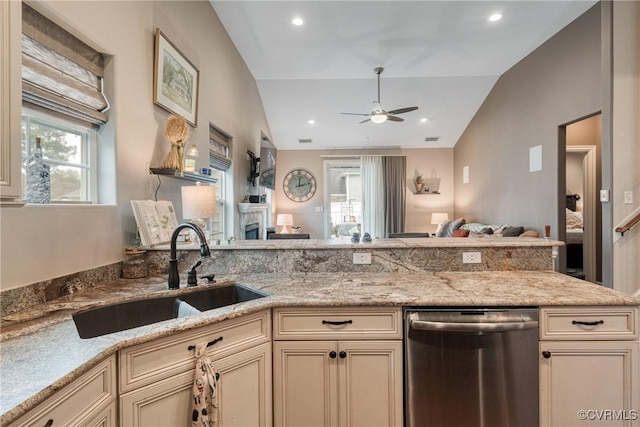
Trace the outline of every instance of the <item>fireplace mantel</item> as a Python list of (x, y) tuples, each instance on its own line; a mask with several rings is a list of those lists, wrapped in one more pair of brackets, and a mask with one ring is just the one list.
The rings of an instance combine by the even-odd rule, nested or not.
[(266, 239), (266, 230), (268, 220), (267, 213), (270, 208), (270, 205), (266, 203), (238, 203), (238, 210), (240, 214), (240, 228), (238, 236), (241, 240), (244, 239), (245, 228), (247, 224), (254, 222), (258, 222), (259, 226), (259, 235), (261, 239)]
[(269, 208), (269, 204), (263, 203), (238, 203), (238, 209), (241, 214), (251, 212), (258, 212), (265, 211)]

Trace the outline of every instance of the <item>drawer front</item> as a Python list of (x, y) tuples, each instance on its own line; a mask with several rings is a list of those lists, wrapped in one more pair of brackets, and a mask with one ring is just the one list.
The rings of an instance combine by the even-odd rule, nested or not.
[(542, 340), (638, 340), (638, 307), (621, 306), (619, 307), (602, 307), (542, 308), (540, 312), (540, 336)]
[(98, 411), (102, 411), (115, 401), (116, 395), (116, 361), (114, 355), (95, 367), (70, 384), (64, 387), (53, 396), (42, 403), (12, 424), (11, 427), (24, 426), (42, 427), (46, 425), (59, 426), (80, 426), (87, 425), (88, 420), (95, 417)]
[(128, 348), (120, 351), (119, 356), (120, 367), (119, 371), (120, 385), (120, 392), (125, 392), (193, 369), (195, 365), (194, 350), (188, 348), (204, 341), (210, 342), (220, 338), (223, 339), (208, 348), (208, 355), (214, 360), (263, 343), (270, 341), (271, 327), (271, 320), (270, 311), (266, 310), (190, 331), (177, 334)]
[(347, 339), (402, 339), (401, 309), (392, 307), (370, 307), (366, 308), (354, 307), (343, 308), (323, 307), (314, 307), (312, 308), (290, 308), (274, 309), (274, 339), (285, 340), (293, 340), (297, 339), (306, 340)]

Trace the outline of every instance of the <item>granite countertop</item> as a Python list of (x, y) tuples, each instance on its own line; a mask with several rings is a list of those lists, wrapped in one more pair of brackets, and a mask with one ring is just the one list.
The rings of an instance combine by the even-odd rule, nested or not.
[[(2, 318), (2, 333), (0, 337), (0, 424), (9, 423), (119, 349), (149, 341), (168, 335), (273, 307), (297, 306), (556, 306), (603, 305), (640, 305), (640, 298), (625, 295), (603, 287), (549, 271), (514, 271), (510, 272), (440, 272), (386, 273), (300, 273), (227, 276), (215, 284), (169, 291), (166, 287), (166, 277), (153, 277), (142, 280), (126, 280), (74, 294)], [(70, 314), (82, 309), (148, 296), (177, 295), (198, 290), (205, 286), (225, 286), (233, 283), (241, 283), (268, 293), (267, 297), (204, 312), (187, 318), (175, 319), (90, 339), (80, 339)]]
[[(540, 238), (520, 237), (501, 237), (488, 235), (483, 237), (453, 238), (446, 237), (438, 238), (375, 238), (370, 242), (351, 243), (349, 238), (341, 239), (286, 239), (264, 240), (234, 240), (230, 245), (227, 240), (220, 241), (217, 245), (213, 242), (209, 242), (209, 248), (219, 250), (292, 249), (345, 249), (345, 248), (366, 250), (370, 248), (378, 249), (399, 248), (437, 248), (460, 247), (556, 247), (566, 245), (563, 241)], [(200, 248), (197, 243), (179, 243), (178, 250), (195, 250)], [(169, 244), (160, 244), (152, 247), (145, 247), (144, 250), (169, 250)]]

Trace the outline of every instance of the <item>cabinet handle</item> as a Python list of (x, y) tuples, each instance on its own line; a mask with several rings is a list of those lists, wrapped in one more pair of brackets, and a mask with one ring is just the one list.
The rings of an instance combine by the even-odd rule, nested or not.
[(585, 322), (586, 321), (581, 321), (573, 320), (572, 323), (574, 325), (596, 326), (599, 325), (604, 324), (604, 320), (593, 321), (589, 321)]
[(336, 326), (341, 325), (352, 324), (353, 322), (352, 320), (338, 321), (334, 321), (322, 320), (322, 324), (334, 325)]
[(333, 359), (335, 359), (337, 357), (337, 353), (335, 351), (331, 351), (329, 354), (329, 357)]
[(53, 419), (49, 419), (44, 426), (45, 427), (51, 427), (53, 425), (54, 421)]
[(551, 353), (548, 351), (543, 351), (542, 354), (544, 358), (549, 359), (551, 357)]
[(343, 359), (346, 358), (347, 354), (345, 351), (341, 351), (339, 354), (339, 357)]
[[(223, 340), (223, 337), (221, 336), (207, 343), (207, 347), (213, 346), (214, 345), (219, 342)], [(194, 345), (190, 345), (188, 348), (188, 350), (195, 350), (196, 346)]]

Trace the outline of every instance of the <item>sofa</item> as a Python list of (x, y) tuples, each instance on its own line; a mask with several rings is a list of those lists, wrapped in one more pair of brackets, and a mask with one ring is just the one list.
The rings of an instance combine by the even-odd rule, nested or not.
[(535, 230), (527, 229), (521, 226), (501, 225), (472, 222), (468, 223), (465, 218), (459, 218), (451, 221), (446, 221), (439, 225), (436, 233), (436, 237), (522, 237), (539, 237), (539, 233)]

